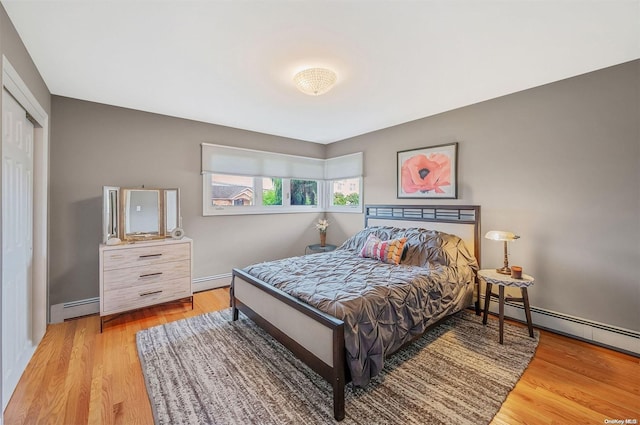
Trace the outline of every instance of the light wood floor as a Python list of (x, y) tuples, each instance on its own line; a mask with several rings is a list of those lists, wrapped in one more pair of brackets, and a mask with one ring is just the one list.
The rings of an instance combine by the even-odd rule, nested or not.
[[(124, 315), (106, 324), (104, 333), (99, 334), (99, 317), (92, 316), (51, 325), (26, 370), (4, 414), (5, 424), (152, 424), (152, 415), (136, 351), (135, 333), (144, 328), (228, 307), (228, 289), (219, 289), (196, 294), (194, 311), (187, 305), (167, 305), (143, 310)], [(640, 419), (640, 363), (638, 358), (626, 355), (543, 331), (535, 357), (493, 421), (494, 424), (604, 424), (605, 419)]]

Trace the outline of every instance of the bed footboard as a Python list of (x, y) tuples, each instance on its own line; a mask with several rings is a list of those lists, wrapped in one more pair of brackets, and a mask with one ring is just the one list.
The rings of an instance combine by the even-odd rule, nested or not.
[(242, 312), (291, 351), (297, 357), (331, 384), (333, 389), (334, 418), (339, 421), (343, 419), (345, 414), (344, 388), (345, 384), (345, 363), (344, 322), (299, 301), (287, 294), (238, 269), (233, 269), (230, 295), (233, 319), (238, 320), (238, 310)]

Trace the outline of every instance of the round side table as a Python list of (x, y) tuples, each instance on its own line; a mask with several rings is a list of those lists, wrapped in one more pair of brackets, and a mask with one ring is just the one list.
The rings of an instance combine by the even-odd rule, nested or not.
[(305, 249), (305, 255), (307, 254), (318, 253), (329, 252), (334, 250), (338, 247), (335, 245), (327, 244), (324, 246), (319, 245), (321, 244), (311, 244), (313, 245), (308, 245)]
[[(499, 273), (494, 269), (483, 269), (478, 272), (478, 277), (486, 282), (485, 302), (484, 309), (483, 324), (486, 325), (490, 301), (491, 298), (497, 298), (499, 302), (499, 342), (503, 345), (504, 311), (504, 301), (523, 302), (530, 338), (534, 336), (529, 303), (527, 288), (533, 284), (535, 280), (532, 276), (523, 274), (521, 279), (515, 279), (508, 275)], [(518, 287), (521, 289), (522, 298), (505, 297), (504, 290), (505, 286)], [(492, 285), (499, 285), (499, 294), (492, 293)]]

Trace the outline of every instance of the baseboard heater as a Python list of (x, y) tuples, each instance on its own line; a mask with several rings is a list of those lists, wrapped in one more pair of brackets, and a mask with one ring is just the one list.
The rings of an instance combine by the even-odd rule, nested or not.
[(67, 319), (80, 317), (88, 315), (95, 314), (100, 312), (100, 297), (95, 297), (91, 298), (53, 305), (51, 307), (51, 323), (60, 323)]
[[(626, 353), (640, 358), (640, 332), (601, 323), (532, 306), (530, 308), (534, 327), (575, 338)], [(521, 322), (525, 321), (524, 308), (521, 303), (505, 302), (505, 316)], [(498, 315), (497, 303), (492, 300), (490, 311)], [(481, 305), (484, 305), (484, 295), (481, 295)]]
[(224, 273), (226, 274), (221, 274), (203, 277), (193, 279), (192, 288), (194, 293), (217, 288), (228, 286), (231, 284), (232, 274), (230, 273)]

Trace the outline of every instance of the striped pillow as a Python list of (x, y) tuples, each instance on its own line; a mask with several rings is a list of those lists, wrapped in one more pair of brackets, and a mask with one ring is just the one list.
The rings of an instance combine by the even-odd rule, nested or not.
[(376, 259), (391, 264), (399, 264), (401, 260), (406, 241), (408, 239), (405, 238), (383, 241), (376, 236), (372, 234), (368, 236), (368, 237), (360, 253), (360, 257), (371, 258)]

